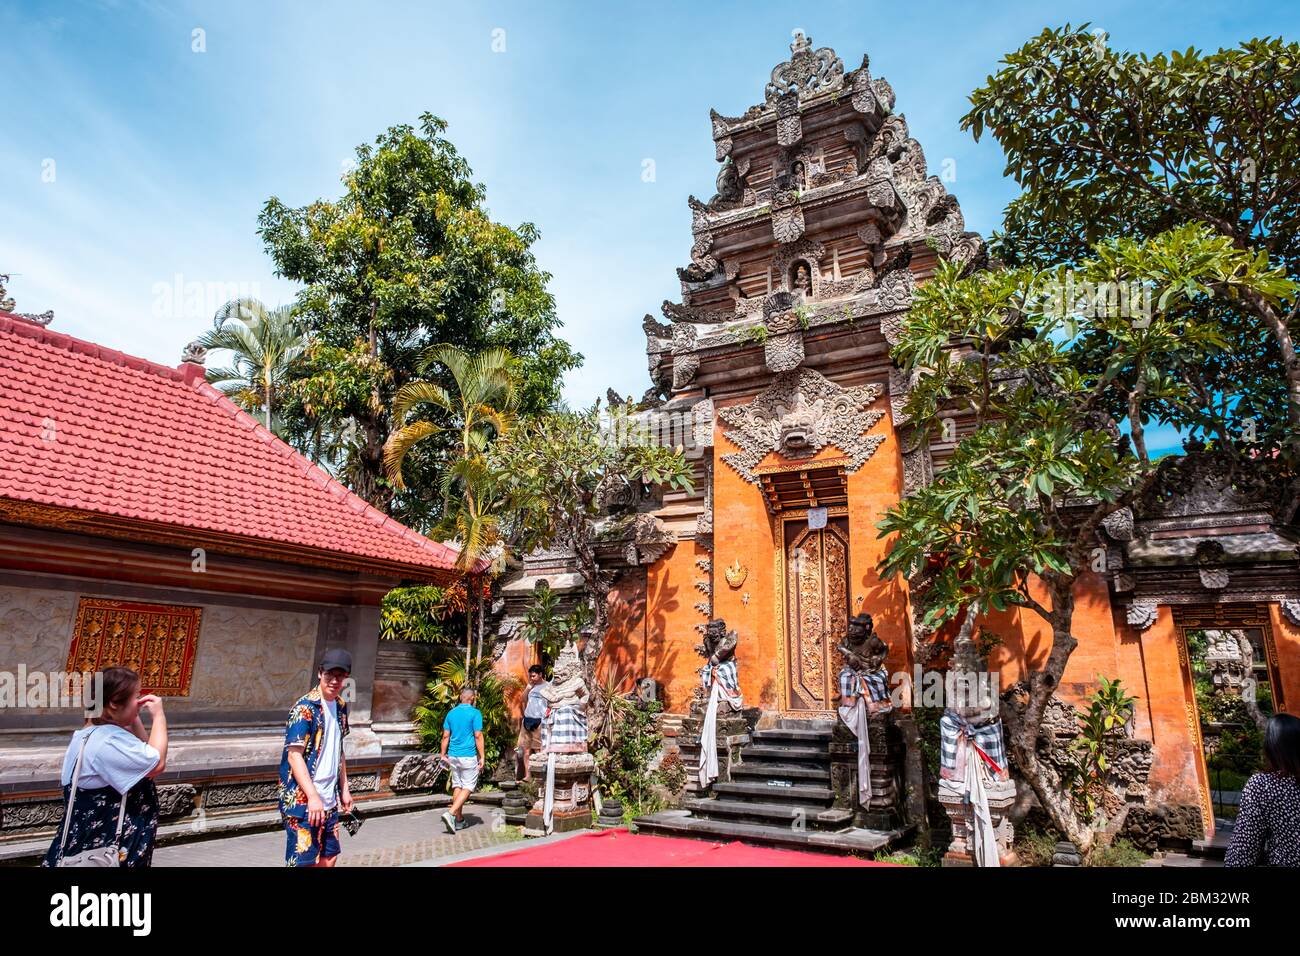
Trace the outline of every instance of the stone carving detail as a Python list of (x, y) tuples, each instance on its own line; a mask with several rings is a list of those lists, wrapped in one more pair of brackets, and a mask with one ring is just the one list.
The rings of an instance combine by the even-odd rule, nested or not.
[(716, 151), (716, 160), (721, 163), (729, 157), (733, 147), (733, 141), (729, 135), (729, 125), (733, 125), (735, 121), (729, 124), (726, 117), (724, 117), (715, 110), (710, 110), (712, 128)]
[(157, 788), (160, 817), (165, 818), (188, 815), (194, 808), (197, 790), (194, 786), (187, 784), (161, 786)]
[(885, 274), (881, 281), (879, 289), (879, 304), (882, 309), (896, 310), (901, 311), (910, 307), (915, 285), (910, 270), (905, 268), (891, 271)]
[(699, 367), (699, 357), (693, 353), (696, 341), (696, 331), (693, 326), (682, 323), (675, 323), (672, 327), (674, 363), (673, 368), (673, 389), (680, 389), (693, 382)]
[(1292, 599), (1282, 599), (1280, 602), (1280, 608), (1285, 617), (1294, 625), (1300, 626), (1300, 600)]
[(1158, 607), (1155, 601), (1136, 601), (1129, 605), (1126, 614), (1127, 623), (1140, 631), (1144, 631), (1153, 625), (1156, 619)]
[[(822, 296), (820, 264), (825, 256), (825, 246), (821, 241), (801, 238), (794, 242), (779, 247), (772, 261), (773, 267), (781, 277), (787, 293), (795, 293), (795, 288), (791, 278), (792, 266), (800, 261), (808, 267), (809, 290), (805, 293), (805, 297), (815, 300)], [(775, 306), (786, 310), (794, 303), (792, 298), (779, 300)], [(765, 311), (774, 307), (770, 304), (779, 293), (774, 293), (765, 299), (763, 304)]]
[[(277, 802), (279, 789), (278, 780), (219, 786), (207, 789), (204, 795), (204, 807), (210, 809), (214, 808), (267, 803), (273, 804)], [(349, 774), (350, 788), (356, 790), (355, 786)]]
[(827, 445), (834, 445), (851, 458), (846, 470), (853, 473), (870, 458), (885, 437), (864, 435), (884, 414), (870, 408), (882, 393), (881, 385), (874, 384), (845, 388), (837, 385), (812, 369), (803, 368), (796, 371), (783, 373), (751, 403), (721, 409), (718, 414), (732, 429), (724, 433), (742, 451), (721, 456), (746, 481), (758, 483), (752, 469), (769, 453), (775, 451), (789, 458), (807, 458)]
[(840, 87), (844, 81), (844, 63), (828, 46), (813, 51), (811, 37), (797, 31), (790, 47), (792, 54), (791, 59), (774, 67), (765, 90), (765, 98), (769, 105), (788, 95), (811, 94)]
[(779, 192), (773, 196), (771, 215), (773, 234), (777, 242), (788, 243), (796, 241), (804, 235), (805, 227), (804, 215), (797, 196), (793, 191)]
[(196, 340), (186, 345), (182, 352), (181, 362), (191, 364), (204, 365), (206, 359), (207, 349)]
[(650, 514), (637, 515), (633, 525), (633, 540), (626, 546), (624, 555), (630, 564), (639, 564), (646, 565), (654, 563), (676, 543), (676, 535), (665, 528), (661, 520)]
[[(903, 452), (902, 457), (904, 472), (904, 494), (909, 494), (927, 486), (933, 479), (933, 464), (926, 437), (923, 433), (909, 449)], [(900, 436), (901, 441), (906, 442), (912, 439), (913, 435)], [(914, 431), (908, 428), (908, 432)]]
[(802, 365), (805, 357), (802, 332), (797, 329), (795, 331), (769, 336), (764, 345), (765, 366), (772, 372), (781, 373), (790, 371)]
[(776, 129), (777, 142), (780, 146), (789, 147), (798, 143), (802, 138), (802, 128), (799, 110), (799, 99), (797, 93), (790, 93), (776, 100), (775, 107), (777, 116)]
[(1203, 542), (1197, 547), (1195, 556), (1198, 567), (1198, 573), (1202, 586), (1211, 590), (1220, 590), (1226, 588), (1229, 582), (1229, 573), (1222, 565), (1225, 555), (1225, 549), (1219, 541), (1210, 540)]
[(1102, 527), (1111, 538), (1116, 541), (1132, 541), (1134, 534), (1134, 515), (1131, 508), (1126, 507), (1118, 509), (1102, 521)]
[(389, 788), (395, 792), (432, 788), (440, 772), (438, 757), (431, 754), (411, 754), (400, 759), (394, 766), (389, 777)]
[(34, 800), (30, 801), (0, 803), (0, 832), (40, 829), (57, 826), (64, 814), (66, 808), (63, 800)]

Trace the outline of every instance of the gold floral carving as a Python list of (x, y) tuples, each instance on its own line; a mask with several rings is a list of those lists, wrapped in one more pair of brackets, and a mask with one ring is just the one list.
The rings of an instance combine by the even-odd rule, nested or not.
[(82, 597), (79, 603), (67, 664), (68, 672), (99, 671), (112, 666), (128, 667), (140, 674), (142, 692), (172, 697), (189, 697), (201, 620), (201, 607), (150, 604)]

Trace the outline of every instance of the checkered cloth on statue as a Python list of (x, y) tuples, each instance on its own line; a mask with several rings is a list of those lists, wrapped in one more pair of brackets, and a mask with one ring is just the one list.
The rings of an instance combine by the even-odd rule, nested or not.
[(583, 710), (575, 706), (567, 706), (550, 710), (542, 725), (542, 753), (586, 752), (587, 748), (588, 725), (587, 716)]
[(580, 676), (576, 676), (561, 684), (552, 684), (542, 692), (548, 701), (547, 713), (542, 723), (542, 754), (587, 752), (588, 721), (586, 713), (587, 699), (577, 693), (580, 687), (585, 691), (585, 685)]
[(945, 710), (940, 722), (941, 748), (941, 778), (953, 780), (964, 780), (966, 775), (965, 758), (968, 748), (959, 748), (959, 739), (964, 737), (972, 744), (973, 750), (988, 766), (989, 771), (999, 779), (1007, 779), (1007, 764), (1001, 720), (997, 717), (974, 724), (952, 710)]
[(839, 673), (839, 690), (841, 698), (857, 697), (865, 692), (870, 701), (877, 703), (890, 702), (887, 672), (883, 665), (873, 671), (857, 671), (846, 664)]
[(724, 696), (734, 709), (740, 709), (742, 705), (738, 676), (738, 670), (736, 660), (732, 658), (715, 665), (707, 661), (701, 671), (702, 687), (706, 694), (711, 690), (712, 684), (716, 680), (723, 690)]

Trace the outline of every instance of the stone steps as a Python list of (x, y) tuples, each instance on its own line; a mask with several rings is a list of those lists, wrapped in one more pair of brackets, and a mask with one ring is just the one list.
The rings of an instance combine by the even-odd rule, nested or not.
[(834, 800), (834, 792), (828, 787), (820, 787), (804, 785), (787, 786), (766, 781), (756, 781), (734, 782), (727, 783), (715, 783), (712, 790), (721, 797), (762, 802), (813, 804), (829, 805)]
[(829, 755), (825, 748), (805, 746), (789, 746), (752, 743), (745, 746), (742, 751), (742, 762), (769, 760), (783, 763), (796, 762), (813, 762), (825, 764), (829, 762)]
[(797, 822), (801, 828), (831, 830), (847, 828), (850, 824), (854, 815), (850, 810), (795, 803), (762, 803), (714, 798), (710, 799), (689, 799), (683, 802), (683, 807), (698, 816), (714, 819), (721, 818), (750, 823), (783, 825), (792, 829)]
[(754, 731), (752, 735), (755, 742), (776, 743), (783, 741), (806, 744), (813, 744), (822, 745), (828, 743), (832, 737), (831, 729), (810, 728), (776, 727)]
[(686, 810), (669, 810), (637, 819), (636, 825), (639, 832), (720, 841), (738, 841), (755, 845), (866, 856), (899, 844), (907, 834), (902, 830), (886, 831), (852, 828), (835, 831), (820, 830), (809, 827), (801, 831), (792, 829), (788, 824), (765, 824), (733, 820), (696, 817)]
[(736, 764), (731, 769), (732, 778), (744, 778), (775, 779), (793, 781), (815, 781), (829, 784), (831, 777), (829, 769), (806, 764), (802, 765), (798, 764), (766, 761), (756, 761)]

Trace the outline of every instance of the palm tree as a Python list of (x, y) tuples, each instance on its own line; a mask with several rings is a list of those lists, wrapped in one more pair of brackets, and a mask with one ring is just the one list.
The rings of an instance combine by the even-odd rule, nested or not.
[(293, 317), (291, 306), (268, 309), (258, 300), (249, 298), (229, 301), (215, 316), (215, 327), (200, 338), (199, 343), (207, 349), (227, 350), (232, 353), (233, 366), (208, 370), (207, 380), (247, 410), (263, 412), (266, 428), (274, 432), (274, 400), (290, 366), (307, 348), (308, 340), (304, 327)]
[[(493, 498), (483, 453), (492, 437), (507, 432), (513, 423), (517, 384), (512, 369), (514, 359), (507, 349), (493, 348), (472, 357), (453, 345), (432, 345), (421, 357), (419, 369), (423, 375), (436, 365), (446, 366), (455, 384), (455, 395), (432, 381), (412, 381), (401, 387), (395, 397), (391, 416), (398, 427), (385, 444), (384, 462), (388, 477), (399, 490), (405, 490), (401, 467), (409, 451), (420, 441), (445, 432), (457, 432), (456, 460), (443, 472), (440, 489), (444, 499), (443, 529), (454, 535), (462, 545), (456, 567), (467, 571), (497, 539), (497, 518), (491, 511), (482, 507), (485, 498)], [(450, 427), (426, 420), (406, 421), (412, 410), (422, 404), (433, 405), (454, 423)]]
[[(420, 358), (419, 372), (424, 375), (437, 365), (445, 366), (454, 381), (454, 394), (435, 382), (413, 381), (401, 386), (393, 401), (392, 419), (397, 428), (390, 436), (384, 447), (384, 465), (389, 479), (399, 491), (405, 489), (401, 468), (407, 454), (417, 443), (443, 432), (458, 432), (455, 450), (456, 458), (443, 472), (440, 483), (444, 508), (439, 530), (461, 543), (456, 568), (468, 572), (500, 539), (497, 493), (483, 454), (492, 437), (505, 433), (513, 425), (517, 386), (511, 352), (497, 347), (472, 356), (453, 345), (442, 344), (429, 347)], [(415, 407), (428, 404), (440, 410), (453, 424), (449, 426), (426, 420), (406, 421)], [(479, 650), (482, 654), (482, 589), (477, 587), (479, 612)], [(472, 626), (467, 622), (466, 668), (470, 665)]]

